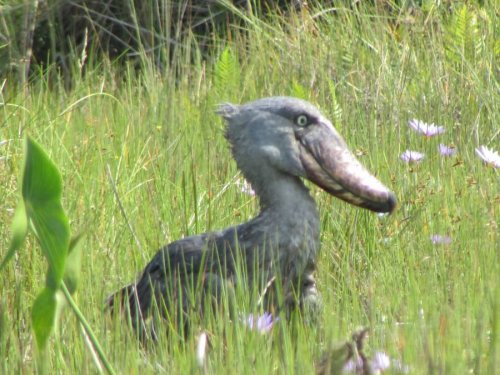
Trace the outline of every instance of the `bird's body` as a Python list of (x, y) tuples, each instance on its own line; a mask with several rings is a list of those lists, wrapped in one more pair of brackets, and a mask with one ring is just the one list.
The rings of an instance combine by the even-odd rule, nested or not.
[(144, 322), (154, 304), (158, 306), (164, 316), (178, 312), (185, 313), (194, 306), (180, 294), (189, 294), (197, 284), (203, 295), (215, 295), (223, 288), (241, 281), (243, 275), (244, 288), (261, 288), (277, 278), (284, 294), (294, 294), (299, 305), (311, 294), (316, 294), (313, 275), (319, 248), (320, 223), (316, 205), (301, 178), (307, 178), (331, 194), (356, 205), (378, 212), (391, 212), (395, 205), (395, 197), (390, 191), (360, 165), (327, 119), (310, 103), (297, 99), (285, 97), (264, 98), (241, 106), (228, 104), (221, 106), (218, 112), (228, 121), (226, 136), (230, 143), (235, 160), (259, 198), (261, 210), (257, 216), (248, 222), (220, 231), (188, 237), (171, 243), (160, 250), (146, 267), (137, 283), (124, 288), (121, 293), (128, 307), (134, 326), (144, 332)]

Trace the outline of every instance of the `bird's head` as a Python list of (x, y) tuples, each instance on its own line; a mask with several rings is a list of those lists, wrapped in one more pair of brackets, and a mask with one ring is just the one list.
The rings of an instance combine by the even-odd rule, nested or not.
[(289, 97), (271, 97), (261, 99), (242, 105), (224, 104), (220, 106), (217, 112), (228, 121), (226, 136), (231, 144), (233, 154), (238, 164), (247, 174), (251, 171), (255, 173), (270, 167), (279, 173), (308, 179), (329, 193), (349, 203), (378, 212), (392, 212), (396, 205), (395, 195), (375, 177), (365, 169), (349, 150), (345, 142), (328, 119), (324, 117), (316, 107), (306, 101)]

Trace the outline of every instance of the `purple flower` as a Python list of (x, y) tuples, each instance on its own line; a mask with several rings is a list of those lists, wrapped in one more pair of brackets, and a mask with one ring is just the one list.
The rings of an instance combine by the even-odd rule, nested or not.
[(273, 318), (272, 314), (268, 312), (264, 312), (264, 314), (256, 317), (254, 314), (249, 314), (246, 319), (243, 320), (244, 325), (246, 325), (250, 330), (254, 330), (262, 334), (270, 332), (276, 322), (280, 318)]
[(343, 368), (343, 372), (348, 373), (362, 373), (364, 367), (362, 358), (361, 357), (357, 357), (356, 359), (352, 358), (348, 360), (345, 364)]
[(424, 159), (425, 155), (422, 153), (415, 151), (406, 150), (400, 157), (401, 159), (402, 160), (408, 163), (418, 163), (422, 160)]
[(409, 127), (416, 131), (418, 133), (423, 135), (427, 137), (430, 137), (444, 133), (445, 131), (444, 127), (440, 126), (436, 126), (435, 124), (428, 124), (422, 121), (415, 119), (413, 119), (408, 122)]
[(391, 363), (391, 361), (389, 357), (386, 353), (382, 352), (376, 352), (372, 359), (371, 358), (370, 364), (373, 372), (374, 371), (378, 371), (382, 372), (386, 370), (390, 367)]
[[(377, 373), (383, 372), (387, 370), (391, 365), (391, 360), (387, 354), (383, 352), (376, 352), (371, 360), (367, 361), (369, 367), (372, 372)], [(350, 358), (345, 364), (343, 368), (343, 372), (347, 373), (364, 374), (365, 370), (363, 360), (359, 355), (357, 358)]]
[(490, 150), (485, 146), (483, 145), (478, 148), (475, 149), (476, 153), (486, 164), (491, 166), (494, 168), (500, 168), (500, 156), (497, 151)]
[(451, 244), (452, 240), (450, 236), (444, 235), (435, 234), (430, 237), (431, 240), (434, 245), (447, 245)]
[(236, 186), (238, 186), (241, 192), (253, 196), (255, 196), (255, 192), (249, 183), (244, 179), (241, 179), (241, 178), (236, 181)]
[(440, 143), (442, 144), (439, 144), (439, 151), (442, 156), (449, 157), (454, 156), (457, 152), (456, 148), (454, 147), (449, 147), (444, 144)]

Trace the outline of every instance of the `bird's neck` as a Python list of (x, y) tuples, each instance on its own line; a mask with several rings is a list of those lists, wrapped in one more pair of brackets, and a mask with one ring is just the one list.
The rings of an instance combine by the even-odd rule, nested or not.
[(310, 195), (309, 190), (298, 177), (282, 174), (277, 174), (260, 186), (252, 182), (259, 199), (261, 212), (272, 212), (284, 216), (294, 216), (298, 213), (312, 212), (316, 213), (316, 204)]
[(304, 252), (299, 256), (315, 256), (319, 246), (319, 217), (316, 205), (307, 188), (300, 178), (286, 174), (275, 173), (271, 178), (266, 179), (265, 183), (259, 184), (259, 181), (250, 181), (258, 196), (261, 208), (259, 216), (255, 220), (257, 225), (265, 224), (269, 235), (279, 235), (278, 240), (280, 251), (291, 252)]
[[(240, 238), (247, 247), (247, 257), (258, 250), (264, 271), (273, 273), (278, 271), (288, 288), (292, 285), (296, 285), (306, 278), (314, 271), (319, 248), (319, 216), (316, 205), (307, 188), (299, 177), (278, 174), (267, 180), (265, 184), (259, 185), (253, 182), (253, 186), (260, 200), (261, 210), (258, 216), (249, 222), (243, 225), (244, 229), (241, 233), (245, 238)], [(257, 234), (252, 240), (247, 237), (247, 233)], [(252, 259), (255, 255), (251, 255), (248, 259)]]

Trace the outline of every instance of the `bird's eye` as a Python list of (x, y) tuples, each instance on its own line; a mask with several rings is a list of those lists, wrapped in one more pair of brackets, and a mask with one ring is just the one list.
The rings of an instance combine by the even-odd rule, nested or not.
[(306, 126), (309, 122), (309, 120), (307, 116), (305, 115), (299, 115), (296, 119), (296, 123), (297, 125), (302, 127)]

